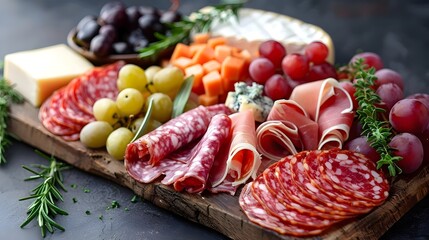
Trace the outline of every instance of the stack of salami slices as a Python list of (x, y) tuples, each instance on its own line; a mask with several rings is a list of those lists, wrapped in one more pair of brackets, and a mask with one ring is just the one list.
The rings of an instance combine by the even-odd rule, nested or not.
[(88, 123), (95, 120), (92, 113), (92, 106), (99, 98), (108, 98), (115, 99), (118, 93), (116, 82), (119, 70), (125, 63), (120, 61), (103, 67), (98, 67), (74, 79), (66, 86), (58, 90), (48, 99), (42, 105), (39, 112), (39, 118), (45, 128), (52, 133), (59, 136), (68, 141), (74, 141), (79, 139), (80, 130)]
[(287, 156), (269, 167), (253, 181), (244, 186), (239, 198), (239, 202), (242, 209), (252, 222), (282, 234), (297, 236), (308, 236), (320, 234), (333, 224), (346, 219), (352, 218), (370, 211), (375, 207), (382, 204), (388, 196), (390, 187), (388, 182), (383, 173), (377, 169), (374, 163), (363, 155), (346, 150), (332, 149), (324, 150), (304, 151), (294, 155)]

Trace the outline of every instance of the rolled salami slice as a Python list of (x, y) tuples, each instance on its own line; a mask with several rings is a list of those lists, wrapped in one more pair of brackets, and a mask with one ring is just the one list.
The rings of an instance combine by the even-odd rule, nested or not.
[(194, 148), (195, 153), (194, 154), (189, 161), (188, 169), (185, 174), (174, 183), (174, 187), (176, 191), (180, 191), (185, 190), (190, 193), (201, 193), (206, 187), (210, 171), (217, 154), (221, 146), (229, 137), (231, 125), (231, 120), (226, 114), (218, 114), (211, 119), (208, 129), (200, 141)]
[(140, 162), (148, 161), (151, 165), (155, 166), (168, 155), (181, 147), (202, 136), (206, 131), (210, 121), (211, 114), (203, 105), (184, 113), (177, 117), (165, 123), (156, 129), (138, 139), (135, 142), (128, 144), (125, 155), (125, 165), (131, 176), (132, 176), (139, 180), (139, 167)]

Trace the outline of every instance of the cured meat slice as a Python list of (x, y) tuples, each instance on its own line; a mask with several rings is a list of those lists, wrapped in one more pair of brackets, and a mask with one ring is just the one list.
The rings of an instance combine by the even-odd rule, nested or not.
[(199, 142), (194, 148), (195, 154), (191, 158), (188, 168), (185, 174), (174, 183), (174, 187), (176, 191), (181, 191), (185, 189), (187, 192), (194, 193), (201, 193), (206, 187), (206, 183), (209, 176), (209, 173), (220, 147), (225, 141), (229, 137), (231, 125), (231, 120), (226, 114), (219, 114), (213, 117), (205, 134)]
[[(96, 68), (73, 80), (69, 84), (55, 92), (49, 99), (44, 102), (39, 111), (39, 118), (45, 128), (52, 133), (59, 136), (68, 141), (78, 140), (80, 130), (88, 123), (94, 119), (92, 115), (92, 105), (98, 98), (107, 97), (111, 97), (117, 93), (116, 81), (119, 69), (125, 64), (121, 61), (104, 67)], [(92, 89), (93, 96), (89, 95), (88, 89)], [(103, 84), (98, 87), (97, 83)]]
[(342, 193), (377, 205), (383, 202), (388, 197), (390, 186), (382, 171), (377, 170), (375, 163), (370, 160), (362, 154), (353, 152), (346, 150), (338, 150), (324, 152), (320, 156), (319, 154), (320, 164), (319, 169), (323, 178), (331, 183), (333, 187)]
[[(328, 196), (332, 199), (339, 202), (352, 205), (349, 207), (352, 208), (355, 206), (364, 207), (372, 207), (375, 205), (367, 201), (357, 199), (351, 196), (343, 194), (334, 188), (331, 183), (327, 181), (323, 178), (321, 173), (319, 169), (320, 156), (323, 156), (325, 151), (323, 151), (316, 157), (308, 158), (304, 158), (302, 162), (305, 173), (312, 186), (307, 186), (310, 192), (315, 195), (322, 193)], [(361, 207), (362, 213), (369, 211), (370, 209), (364, 210), (366, 209)]]
[[(292, 208), (286, 208), (276, 197), (276, 193), (273, 194), (268, 188), (264, 180), (264, 175), (260, 176), (254, 180), (251, 186), (251, 189), (254, 197), (268, 213), (275, 216), (279, 218), (284, 222), (291, 224), (296, 225), (303, 227), (317, 228), (321, 228), (329, 226), (336, 222), (335, 220), (320, 218), (320, 217), (304, 214)], [(273, 171), (270, 169), (266, 169), (263, 174), (267, 174)]]
[(181, 147), (202, 136), (205, 132), (209, 124), (211, 115), (204, 106), (200, 106), (196, 108), (184, 113), (177, 117), (165, 123), (156, 129), (138, 139), (135, 142), (128, 144), (125, 155), (125, 165), (130, 175), (136, 179), (140, 179), (140, 174), (141, 162), (148, 161), (152, 166), (156, 165), (168, 155)]
[(283, 222), (282, 220), (271, 214), (267, 212), (255, 198), (251, 190), (251, 184), (253, 183), (249, 183), (244, 186), (241, 193), (239, 197), (239, 203), (241, 208), (249, 219), (253, 222), (261, 226), (275, 231), (281, 234), (285, 234), (295, 236), (308, 236), (320, 234), (324, 229), (309, 229)]
[(346, 206), (346, 209), (340, 208), (340, 209), (348, 212), (357, 213), (365, 213), (371, 210), (371, 207), (362, 206), (358, 206), (350, 207), (350, 201), (354, 200), (349, 197), (348, 202), (344, 201), (338, 201), (338, 199), (341, 199), (342, 194), (336, 191), (332, 191), (330, 196), (323, 191), (320, 190), (312, 184), (310, 179), (305, 171), (304, 164), (304, 160), (313, 161), (318, 161), (317, 157), (322, 151), (311, 151), (303, 158), (292, 158), (290, 162), (291, 170), (291, 176), (294, 183), (301, 191), (304, 195), (314, 200), (323, 204), (330, 203), (336, 203), (341, 206)]
[(275, 175), (275, 169), (279, 163), (278, 161), (277, 163), (272, 165), (269, 169), (264, 171), (263, 175), (265, 184), (267, 188), (271, 193), (280, 203), (284, 205), (286, 210), (292, 210), (308, 216), (314, 216), (326, 219), (339, 220), (343, 219), (348, 218), (348, 216), (336, 215), (331, 212), (327, 212), (325, 208), (318, 207), (320, 206), (315, 204), (312, 208), (293, 201), (289, 196), (282, 191), (281, 183), (278, 180)]
[(259, 126), (257, 130), (258, 142), (258, 150), (270, 159), (277, 160), (289, 154), (295, 154), (300, 151), (304, 150), (329, 149), (337, 147), (341, 148), (344, 141), (347, 140), (349, 132), (354, 116), (352, 99), (346, 90), (343, 89), (335, 79), (328, 79), (302, 84), (294, 88), (289, 100), (277, 100), (271, 110), (266, 122)]
[(305, 158), (308, 153), (308, 151), (298, 153), (290, 158), (286, 158), (282, 159), (275, 169), (275, 175), (281, 186), (281, 191), (283, 191), (286, 195), (288, 197), (297, 204), (304, 206), (310, 209), (316, 209), (321, 212), (326, 213), (343, 216), (350, 216), (354, 214), (348, 211), (348, 206), (343, 204), (328, 200), (324, 201), (316, 201), (302, 193), (301, 189), (296, 185), (292, 179), (291, 164), (292, 161), (296, 161)]
[(226, 178), (229, 182), (233, 179), (232, 185), (237, 186), (246, 182), (251, 177), (256, 179), (256, 173), (261, 163), (261, 158), (256, 149), (256, 141), (255, 122), (252, 111), (248, 110), (232, 114), (230, 117), (232, 121), (232, 127), (231, 140), (227, 157), (225, 157), (226, 149), (221, 151), (222, 156), (218, 158), (222, 162), (217, 162), (212, 169), (210, 178), (211, 186), (215, 187), (221, 184)]

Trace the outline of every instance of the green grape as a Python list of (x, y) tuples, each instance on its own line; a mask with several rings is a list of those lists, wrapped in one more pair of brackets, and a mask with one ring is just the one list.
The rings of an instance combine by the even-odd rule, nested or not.
[(108, 136), (112, 133), (113, 129), (113, 128), (108, 122), (102, 121), (94, 121), (89, 123), (83, 127), (80, 133), (80, 140), (84, 146), (91, 148), (98, 148), (103, 147), (107, 144), (106, 143)]
[(153, 77), (153, 86), (157, 91), (158, 92), (169, 94), (172, 92), (178, 91), (184, 81), (184, 76), (183, 71), (176, 67), (166, 67), (157, 72)]
[[(159, 122), (159, 121), (151, 119), (149, 119), (148, 124), (143, 130), (142, 135), (146, 134), (157, 128), (163, 124)], [(137, 132), (144, 119), (144, 117), (140, 117), (142, 118), (136, 118), (138, 119), (134, 120), (130, 127), (130, 128), (133, 133), (133, 134), (137, 134)]]
[(170, 97), (167, 95), (163, 93), (155, 93), (151, 95), (150, 95), (147, 100), (145, 105), (144, 110), (147, 111), (150, 100), (151, 99), (153, 99), (153, 108), (151, 118), (152, 119), (159, 121), (159, 122), (164, 123), (170, 119), (172, 112), (173, 107), (173, 103)]
[(116, 104), (118, 109), (122, 116), (124, 116), (137, 115), (141, 110), (144, 104), (144, 99), (142, 94), (137, 90), (133, 88), (126, 88), (119, 93), (116, 100)]
[(106, 143), (106, 147), (107, 151), (114, 159), (119, 160), (123, 160), (125, 153), (127, 145), (130, 143), (134, 136), (134, 135), (129, 129), (124, 127), (120, 127), (112, 132), (108, 137)]
[(100, 121), (104, 121), (108, 122), (111, 126), (118, 122), (120, 116), (119, 114), (119, 110), (117, 107), (116, 103), (112, 99), (106, 98), (101, 98), (94, 103), (93, 108), (93, 114), (96, 120)]
[(136, 89), (141, 92), (147, 91), (145, 87), (147, 83), (147, 80), (145, 72), (143, 69), (136, 65), (131, 64), (127, 64), (121, 68), (118, 75), (117, 84), (118, 90), (121, 91), (127, 88), (132, 88)]
[(149, 67), (145, 70), (145, 72), (147, 79), (148, 82), (152, 82), (153, 80), (153, 76), (162, 69), (160, 66), (159, 66), (154, 65)]

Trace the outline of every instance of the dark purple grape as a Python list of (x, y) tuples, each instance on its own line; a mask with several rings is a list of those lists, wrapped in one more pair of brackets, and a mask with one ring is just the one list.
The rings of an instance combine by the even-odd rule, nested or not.
[(90, 46), (90, 50), (95, 56), (100, 57), (105, 57), (109, 55), (112, 47), (112, 42), (104, 35), (96, 35), (91, 41)]
[(115, 54), (128, 54), (132, 52), (128, 43), (124, 42), (115, 42), (114, 44), (113, 42), (112, 48)]
[(129, 29), (134, 29), (138, 27), (138, 20), (142, 15), (139, 10), (139, 7), (137, 6), (131, 6), (126, 9), (126, 12), (128, 17), (128, 21), (129, 25), (128, 24)]
[(402, 77), (400, 74), (393, 70), (385, 68), (384, 68), (375, 72), (375, 75), (377, 78), (375, 82), (376, 87), (378, 87), (386, 83), (392, 83), (397, 84), (403, 91), (404, 87), (404, 82)]
[(125, 39), (130, 45), (134, 45), (139, 39), (145, 39), (145, 37), (141, 29), (140, 30), (139, 28), (132, 31), (127, 35)]
[(165, 32), (165, 28), (164, 26), (155, 15), (143, 15), (143, 16), (139, 18), (139, 26), (145, 36), (150, 40), (155, 40), (157, 39), (153, 36), (155, 32), (159, 33), (163, 33)]
[(120, 5), (116, 6), (104, 11), (100, 16), (100, 20), (101, 20), (103, 24), (109, 24), (114, 26), (119, 29), (125, 27), (128, 23), (128, 17), (126, 11), (124, 7)]
[(337, 79), (337, 75), (335, 67), (331, 64), (327, 62), (323, 62), (323, 63), (316, 65), (312, 65), (310, 68), (309, 73), (307, 77), (307, 81), (310, 82), (324, 79), (329, 78), (333, 78)]
[(90, 42), (92, 38), (96, 36), (98, 34), (100, 27), (100, 26), (96, 21), (92, 20), (91, 20), (82, 26), (82, 27), (77, 33), (76, 38), (81, 41), (86, 42)]
[(76, 31), (78, 31), (82, 29), (84, 25), (85, 25), (89, 22), (92, 21), (96, 22), (97, 18), (95, 16), (89, 15), (87, 16), (86, 16), (80, 20), (76, 27)]
[(105, 25), (101, 27), (99, 31), (99, 34), (104, 35), (112, 42), (115, 42), (117, 38), (117, 33), (115, 27), (112, 25)]
[(371, 160), (376, 163), (379, 159), (380, 161), (380, 156), (374, 148), (370, 146), (370, 145), (367, 140), (367, 137), (363, 136), (361, 136), (347, 142), (343, 148), (349, 150), (353, 151), (358, 152), (366, 156)]
[(414, 94), (413, 94), (407, 97), (407, 99), (416, 99), (422, 102), (427, 108), (428, 110), (429, 108), (429, 94), (421, 93), (416, 93)]
[(179, 21), (183, 18), (182, 17), (180, 13), (176, 11), (167, 11), (163, 13), (162, 14), (160, 18), (160, 22), (163, 23), (171, 23)]
[(374, 67), (377, 71), (378, 70), (382, 69), (384, 65), (382, 61), (380, 56), (378, 54), (371, 52), (361, 52), (363, 53), (359, 53), (352, 57), (352, 58), (350, 61), (350, 63), (355, 63), (358, 59), (362, 58), (363, 60), (363, 64), (365, 65), (365, 69), (366, 68)]
[(103, 5), (103, 6), (100, 11), (100, 16), (104, 14), (105, 12), (110, 10), (118, 6), (124, 8), (125, 8), (125, 6), (122, 2), (116, 1), (114, 2), (109, 2)]
[(160, 13), (159, 12), (155, 7), (147, 6), (139, 6), (139, 11), (141, 14), (142, 15), (153, 15), (157, 17), (158, 18), (160, 17)]

